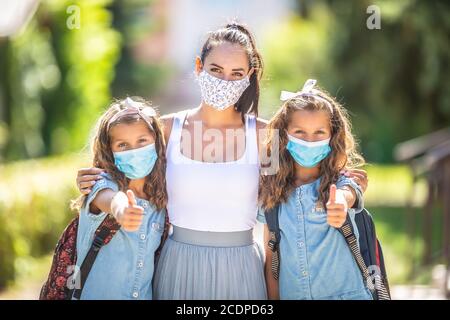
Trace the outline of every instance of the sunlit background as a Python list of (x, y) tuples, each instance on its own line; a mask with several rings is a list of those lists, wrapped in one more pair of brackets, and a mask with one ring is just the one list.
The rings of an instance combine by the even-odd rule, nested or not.
[[(445, 299), (450, 285), (450, 213), (450, 6), (448, 1), (390, 0), (379, 1), (221, 0), (85, 0), (0, 0), (0, 299), (36, 299), (49, 270), (53, 249), (66, 224), (76, 213), (69, 211), (69, 201), (77, 196), (75, 181), (77, 168), (90, 165), (87, 144), (93, 123), (115, 96), (140, 95), (152, 101), (163, 114), (197, 106), (200, 101), (199, 91), (193, 77), (194, 62), (207, 33), (233, 19), (246, 23), (254, 33), (265, 62), (260, 115), (267, 120), (279, 106), (279, 90), (297, 91), (307, 78), (316, 78), (321, 86), (337, 97), (351, 112), (354, 130), (368, 164), (369, 187), (365, 197), (366, 206), (373, 215), (384, 251), (393, 297), (400, 299)], [(367, 10), (372, 4), (380, 15), (380, 28), (371, 28), (369, 22), (374, 11)]]

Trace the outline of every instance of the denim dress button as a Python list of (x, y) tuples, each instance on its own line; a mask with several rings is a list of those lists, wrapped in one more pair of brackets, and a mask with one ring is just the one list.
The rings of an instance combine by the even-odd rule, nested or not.
[(132, 295), (133, 297), (134, 298), (138, 298), (139, 296), (139, 294), (136, 290), (135, 293), (134, 291)]
[(145, 240), (146, 238), (146, 236), (143, 232), (140, 236), (141, 241), (142, 240)]
[(161, 227), (162, 226), (158, 223), (153, 222), (152, 224), (152, 228), (155, 230), (158, 230), (159, 231)]

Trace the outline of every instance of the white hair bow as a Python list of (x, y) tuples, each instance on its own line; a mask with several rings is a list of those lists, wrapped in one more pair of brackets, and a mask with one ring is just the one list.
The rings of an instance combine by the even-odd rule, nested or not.
[(313, 79), (308, 79), (301, 90), (295, 93), (287, 91), (281, 91), (280, 99), (281, 101), (285, 101), (301, 96), (310, 96), (314, 97), (314, 98), (322, 101), (328, 108), (331, 114), (333, 114), (333, 108), (329, 101), (328, 101), (320, 96), (320, 91), (313, 88), (317, 84), (317, 80)]
[(127, 105), (127, 109), (123, 109), (125, 110), (130, 109), (136, 109), (140, 112), (137, 113), (143, 114), (149, 117), (154, 117), (157, 115), (155, 110), (151, 107), (146, 107), (141, 110), (139, 110), (139, 107), (145, 106), (143, 102), (136, 101), (129, 97), (128, 96), (125, 100), (125, 101)]
[(282, 91), (281, 90), (280, 99), (281, 101), (285, 101), (291, 99), (292, 99), (301, 95), (315, 95), (318, 91), (313, 89), (317, 82), (317, 80), (313, 79), (308, 79), (305, 83), (301, 91), (296, 92)]
[[(108, 122), (108, 131), (110, 126), (110, 125), (116, 121), (123, 116), (137, 114), (148, 124), (150, 128), (154, 131), (154, 129), (152, 125), (152, 121), (151, 117), (156, 117), (157, 115), (155, 109), (149, 106), (145, 106), (143, 102), (136, 101), (129, 97), (128, 96), (125, 100), (126, 107), (115, 114)], [(141, 110), (140, 107), (144, 107)]]

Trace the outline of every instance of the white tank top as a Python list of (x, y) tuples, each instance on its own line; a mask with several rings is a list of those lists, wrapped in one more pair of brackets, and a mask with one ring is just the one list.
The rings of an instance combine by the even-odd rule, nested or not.
[(201, 231), (229, 232), (249, 230), (253, 228), (256, 223), (259, 171), (258, 154), (255, 116), (245, 115), (245, 151), (243, 156), (236, 161), (224, 162), (204, 162), (191, 159), (181, 153), (180, 143), (182, 130), (187, 111), (183, 111), (176, 114), (173, 120), (173, 124), (166, 151), (167, 159), (167, 167), (166, 176), (168, 196), (168, 203), (167, 207), (170, 223), (176, 226)]

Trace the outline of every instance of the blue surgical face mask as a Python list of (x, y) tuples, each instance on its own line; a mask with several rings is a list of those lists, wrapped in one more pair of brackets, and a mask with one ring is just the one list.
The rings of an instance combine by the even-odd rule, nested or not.
[(138, 179), (146, 177), (152, 170), (158, 157), (155, 146), (155, 142), (144, 147), (120, 152), (113, 152), (116, 167), (122, 172), (130, 179)]
[(289, 152), (296, 162), (303, 167), (310, 168), (317, 166), (320, 162), (328, 156), (331, 151), (331, 147), (329, 145), (330, 139), (312, 142), (305, 141), (292, 136), (288, 134), (289, 141), (286, 147)]

